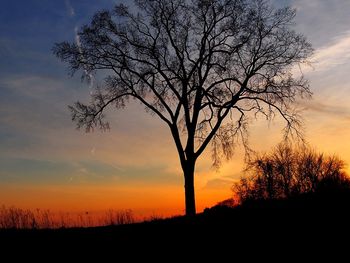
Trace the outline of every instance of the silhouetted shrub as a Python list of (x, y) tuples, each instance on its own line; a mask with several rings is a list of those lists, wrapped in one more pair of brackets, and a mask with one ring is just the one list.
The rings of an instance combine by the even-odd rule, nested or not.
[(253, 160), (249, 161), (245, 171), (246, 175), (233, 185), (233, 191), (236, 198), (242, 203), (252, 200), (265, 200), (291, 198), (306, 193), (314, 193), (344, 191), (350, 190), (350, 180), (344, 170), (345, 166), (344, 162), (336, 156), (326, 156), (309, 148), (296, 148), (286, 144), (279, 144), (272, 152), (265, 154), (256, 156)]

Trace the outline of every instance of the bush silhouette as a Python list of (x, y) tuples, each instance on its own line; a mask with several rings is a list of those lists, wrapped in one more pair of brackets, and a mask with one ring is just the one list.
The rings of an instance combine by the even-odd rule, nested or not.
[(261, 155), (257, 155), (255, 158), (248, 162), (245, 172), (246, 176), (241, 178), (240, 181), (233, 185), (233, 191), (236, 198), (243, 204), (248, 201), (257, 200), (266, 200), (287, 199), (299, 196), (305, 194), (315, 193), (320, 194), (345, 192), (350, 190), (350, 179), (344, 170), (345, 164), (341, 159), (336, 156), (327, 156), (309, 148), (298, 148), (290, 146), (289, 144), (284, 143), (279, 145), (269, 153)]

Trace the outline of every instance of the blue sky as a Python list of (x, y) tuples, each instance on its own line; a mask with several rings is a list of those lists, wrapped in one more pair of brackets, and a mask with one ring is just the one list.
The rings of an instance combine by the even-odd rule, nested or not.
[[(16, 1), (2, 0), (0, 14), (0, 189), (12, 189), (13, 193), (10, 197), (4, 195), (9, 192), (4, 191), (0, 199), (7, 204), (27, 204), (17, 200), (29, 197), (16, 192), (13, 187), (21, 184), (21, 190), (36, 186), (64, 188), (72, 186), (81, 186), (106, 185), (115, 187), (114, 198), (118, 199), (118, 189), (128, 186), (136, 189), (147, 188), (154, 192), (153, 186), (158, 184), (159, 188), (174, 187), (182, 192), (182, 177), (174, 146), (165, 126), (156, 119), (146, 114), (140, 106), (133, 105), (119, 112), (110, 111), (108, 118), (111, 122), (112, 130), (106, 133), (96, 132), (89, 134), (75, 130), (75, 125), (71, 121), (67, 106), (77, 100), (88, 100), (89, 84), (81, 82), (79, 74), (71, 78), (65, 65), (52, 55), (51, 48), (55, 42), (66, 41), (75, 41), (75, 30), (89, 21), (95, 11), (111, 7), (118, 1), (106, 0), (93, 1), (81, 0), (20, 0)], [(312, 101), (302, 105), (305, 120), (306, 138), (311, 144), (321, 151), (339, 154), (346, 162), (350, 163), (350, 85), (348, 79), (350, 68), (350, 0), (273, 0), (277, 6), (289, 4), (297, 9), (295, 30), (304, 34), (315, 48), (312, 67), (302, 68), (310, 82), (314, 97)], [(237, 153), (232, 161), (225, 163), (220, 171), (216, 172), (211, 169), (209, 154), (204, 155), (197, 168), (197, 195), (208, 201), (215, 190), (219, 199), (230, 194), (230, 184), (240, 176), (242, 167), (242, 150), (238, 148)], [(276, 124), (268, 125), (260, 120), (252, 124), (251, 135), (251, 146), (259, 150), (268, 150), (276, 144), (281, 137), (281, 128), (277, 119)], [(155, 200), (161, 198), (163, 192), (159, 190), (159, 196), (155, 195)], [(37, 200), (36, 206), (44, 205)]]

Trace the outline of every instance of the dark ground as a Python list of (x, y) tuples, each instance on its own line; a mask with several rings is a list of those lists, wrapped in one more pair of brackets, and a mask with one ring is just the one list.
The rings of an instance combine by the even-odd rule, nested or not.
[(309, 261), (313, 262), (317, 258), (321, 258), (323, 262), (337, 262), (337, 258), (343, 262), (348, 262), (350, 253), (350, 194), (338, 193), (331, 196), (324, 195), (320, 196), (306, 195), (289, 200), (269, 201), (255, 201), (236, 208), (216, 207), (209, 209), (193, 218), (181, 217), (128, 225), (104, 227), (45, 230), (0, 230), (0, 251), (3, 259), (7, 253), (12, 259), (0, 262), (11, 262), (24, 258), (28, 259), (35, 258), (49, 262), (76, 259), (80, 262), (94, 258), (99, 258), (98, 262), (106, 262), (101, 258), (111, 258), (117, 262), (133, 262), (137, 259), (147, 262), (157, 261), (172, 262), (190, 257), (200, 259), (214, 259), (214, 262), (222, 262), (222, 258), (230, 259), (241, 258), (238, 262), (245, 262), (254, 259), (262, 260), (275, 258), (280, 262), (302, 262)]

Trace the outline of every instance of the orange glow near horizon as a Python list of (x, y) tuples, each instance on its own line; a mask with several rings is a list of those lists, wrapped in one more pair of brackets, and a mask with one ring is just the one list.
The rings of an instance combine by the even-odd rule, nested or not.
[[(144, 185), (129, 186), (125, 187), (111, 186), (56, 186), (44, 185), (40, 186), (30, 185), (18, 185), (16, 186), (8, 185), (0, 187), (0, 198), (3, 205), (26, 209), (34, 210), (38, 209), (43, 210), (49, 210), (56, 213), (59, 212), (75, 213), (80, 212), (104, 212), (110, 210), (132, 210), (137, 218), (147, 218), (153, 216), (166, 217), (184, 214), (184, 195), (182, 187), (176, 186), (161, 186), (155, 187)], [(199, 189), (197, 192), (197, 211), (202, 212), (206, 207), (210, 207), (216, 204), (217, 202), (230, 197), (230, 190), (226, 191), (217, 191), (210, 189)]]

